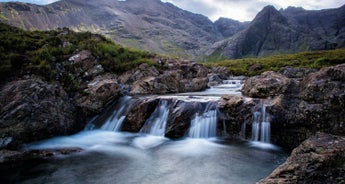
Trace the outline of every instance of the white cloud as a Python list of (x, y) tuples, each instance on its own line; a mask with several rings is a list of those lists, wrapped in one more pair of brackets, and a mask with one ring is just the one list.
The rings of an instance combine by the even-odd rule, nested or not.
[(278, 9), (282, 8), (286, 8), (289, 6), (303, 7), (303, 8), (311, 10), (319, 9), (334, 8), (342, 6), (345, 2), (342, 0), (307, 0), (309, 1), (301, 0), (187, 0), (161, 0), (164, 2), (169, 2), (181, 8), (195, 13), (199, 13), (208, 16), (212, 20), (216, 20), (220, 17), (226, 17), (242, 21), (247, 21), (252, 20), (259, 11), (264, 7), (268, 5), (273, 5)]

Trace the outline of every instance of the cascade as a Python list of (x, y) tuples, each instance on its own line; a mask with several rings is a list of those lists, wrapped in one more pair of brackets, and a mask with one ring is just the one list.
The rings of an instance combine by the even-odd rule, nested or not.
[(195, 117), (191, 122), (191, 126), (189, 130), (188, 136), (194, 138), (206, 138), (215, 137), (216, 135), (217, 123), (218, 117), (217, 119), (218, 110), (214, 103), (211, 103), (205, 110), (202, 114), (196, 113)]
[(151, 115), (146, 121), (144, 125), (140, 131), (141, 133), (145, 133), (156, 136), (164, 136), (165, 134), (166, 126), (168, 119), (169, 111), (168, 102), (165, 100), (160, 100), (158, 105), (155, 110)]
[(266, 111), (266, 105), (263, 104), (261, 108), (257, 111), (253, 113), (252, 132), (252, 136), (251, 140), (254, 141), (259, 141), (265, 143), (270, 143), (270, 126), (269, 117)]
[[(126, 117), (127, 109), (131, 106), (132, 98), (127, 96), (126, 97), (122, 97), (117, 104), (115, 104), (112, 108), (108, 109), (108, 112), (103, 114), (99, 117), (97, 117), (87, 125), (86, 129), (89, 130), (99, 128), (103, 130), (114, 131), (120, 131), (122, 125)], [(100, 126), (96, 125), (100, 123), (104, 124)]]

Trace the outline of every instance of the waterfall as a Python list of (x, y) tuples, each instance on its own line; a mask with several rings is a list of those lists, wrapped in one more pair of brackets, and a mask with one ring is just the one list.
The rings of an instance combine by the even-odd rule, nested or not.
[(126, 117), (125, 112), (131, 98), (129, 97), (122, 97), (116, 107), (117, 110), (114, 110), (112, 113), (102, 126), (99, 128), (103, 130), (116, 131), (120, 131), (122, 124), (124, 121)]
[(266, 111), (266, 105), (262, 105), (261, 109), (260, 110), (262, 111), (257, 111), (253, 113), (252, 132), (252, 141), (259, 141), (265, 143), (270, 143), (270, 124), (268, 115)]
[[(206, 109), (202, 114), (196, 113), (196, 115), (194, 119), (192, 119), (191, 124), (191, 126), (189, 130), (188, 136), (194, 138), (207, 138), (214, 137), (216, 136), (217, 122), (218, 118), (217, 117), (217, 109), (213, 109), (207, 108)], [(211, 106), (213, 105), (215, 104), (211, 104)]]
[(150, 119), (147, 119), (144, 125), (140, 131), (142, 133), (146, 133), (151, 135), (160, 136), (164, 136), (165, 134), (167, 121), (168, 121), (169, 110), (168, 103), (166, 100), (160, 100), (159, 104), (149, 118)]

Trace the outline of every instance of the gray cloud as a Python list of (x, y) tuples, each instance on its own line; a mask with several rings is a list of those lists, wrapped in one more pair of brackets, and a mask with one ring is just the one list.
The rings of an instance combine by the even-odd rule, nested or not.
[(320, 0), (307, 0), (309, 1), (301, 0), (187, 0), (161, 0), (164, 2), (170, 2), (183, 9), (196, 13), (200, 13), (207, 16), (212, 20), (216, 20), (220, 17), (226, 17), (231, 18), (236, 20), (245, 21), (252, 20), (259, 11), (264, 7), (268, 5), (273, 5), (278, 9), (282, 8), (286, 8), (289, 6), (303, 7), (303, 8), (311, 10), (319, 9), (334, 8), (342, 6), (345, 2), (342, 0), (326, 0), (328, 1)]
[[(252, 20), (259, 11), (264, 7), (268, 5), (273, 5), (278, 9), (282, 8), (286, 8), (290, 6), (302, 7), (310, 10), (319, 9), (334, 8), (339, 7), (345, 4), (344, 0), (304, 0), (160, 0), (164, 2), (169, 2), (183, 9), (196, 13), (202, 14), (209, 17), (211, 20), (215, 20), (221, 17), (226, 17), (231, 18), (236, 20), (245, 21)], [(58, 0), (0, 0), (0, 2), (17, 1), (39, 4), (49, 4)]]

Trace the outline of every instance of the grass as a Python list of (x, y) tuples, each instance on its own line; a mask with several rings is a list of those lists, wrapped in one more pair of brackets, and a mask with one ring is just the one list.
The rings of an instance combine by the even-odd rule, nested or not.
[[(214, 62), (209, 62), (203, 63), (209, 67), (214, 66), (218, 66), (227, 67), (233, 75), (239, 75), (252, 76), (257, 75), (265, 71), (279, 71), (283, 67), (289, 66), (299, 68), (314, 68), (318, 69), (324, 67), (345, 63), (345, 48), (334, 50), (319, 51), (303, 52), (295, 54), (287, 54), (277, 55), (260, 58), (249, 58), (230, 60), (226, 60)], [(254, 65), (260, 66), (258, 70), (251, 71), (250, 67)]]
[(90, 50), (102, 65), (106, 72), (120, 74), (143, 63), (148, 63), (150, 66), (156, 64), (150, 60), (153, 54), (123, 47), (109, 40), (102, 36), (88, 32), (76, 33), (66, 28), (53, 31), (27, 31), (4, 24), (0, 23), (0, 83), (6, 82), (12, 78), (30, 74), (40, 75), (49, 81), (56, 80), (57, 70), (57, 64), (66, 62), (71, 56), (82, 50)]

